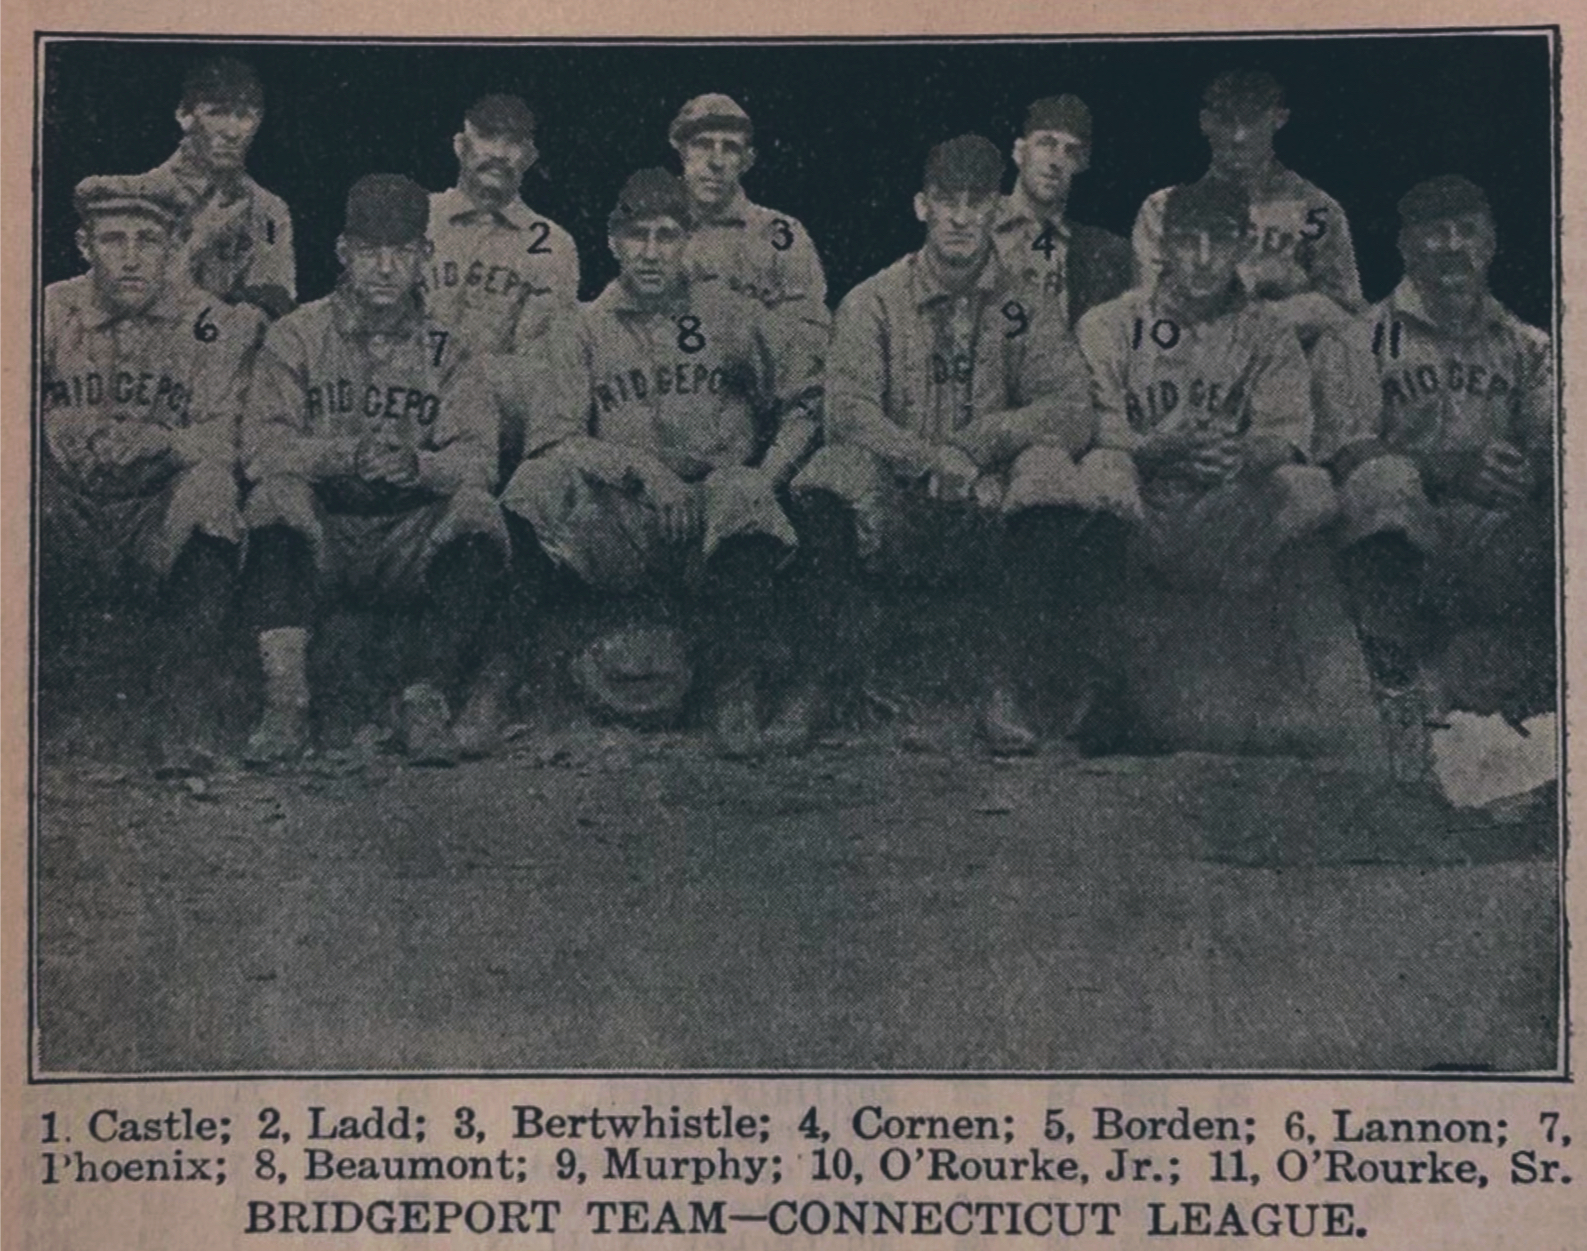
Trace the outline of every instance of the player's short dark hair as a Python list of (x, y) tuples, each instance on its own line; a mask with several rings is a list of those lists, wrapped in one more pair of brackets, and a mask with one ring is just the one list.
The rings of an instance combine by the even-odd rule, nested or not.
[(1163, 234), (1204, 229), (1214, 232), (1241, 235), (1251, 229), (1250, 200), (1244, 189), (1233, 183), (1220, 179), (1204, 178), (1196, 182), (1175, 187), (1168, 193), (1164, 207)]
[(521, 97), (508, 94), (491, 94), (482, 97), (473, 103), (465, 113), (465, 119), (478, 133), (487, 138), (507, 137), (523, 140), (533, 140), (535, 128), (535, 116)]
[(203, 104), (235, 106), (263, 107), (264, 95), (261, 82), (251, 66), (233, 57), (217, 56), (194, 65), (185, 76), (180, 105), (186, 111)]
[(1402, 228), (1425, 224), (1457, 216), (1480, 214), (1492, 220), (1492, 210), (1487, 195), (1480, 186), (1460, 175), (1444, 175), (1421, 181), (1408, 190), (1399, 202), (1398, 207)]
[(658, 167), (641, 169), (628, 178), (608, 219), (609, 232), (616, 235), (633, 222), (668, 215), (683, 223), (688, 219), (688, 196), (681, 179), (667, 170)]
[(923, 185), (928, 190), (986, 192), (997, 192), (1001, 187), (1004, 168), (1004, 156), (991, 141), (979, 135), (965, 134), (942, 142), (932, 148), (925, 163)]
[(1211, 111), (1244, 114), (1285, 107), (1285, 96), (1282, 86), (1272, 74), (1265, 70), (1241, 69), (1220, 73), (1208, 85), (1203, 94), (1203, 106)]

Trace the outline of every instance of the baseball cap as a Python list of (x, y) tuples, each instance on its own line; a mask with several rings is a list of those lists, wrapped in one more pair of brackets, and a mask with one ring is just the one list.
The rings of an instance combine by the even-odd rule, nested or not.
[(253, 67), (233, 57), (221, 56), (203, 61), (190, 69), (184, 80), (181, 104), (185, 110), (201, 104), (235, 105), (262, 107), (264, 100), (262, 86)]
[(483, 136), (490, 138), (504, 136), (532, 140), (535, 128), (535, 117), (521, 96), (507, 94), (489, 94), (475, 101), (465, 113), (466, 121)]
[(1004, 170), (1004, 159), (997, 147), (989, 140), (979, 135), (967, 134), (944, 141), (931, 149), (925, 165), (924, 184), (926, 188), (947, 191), (995, 192), (1000, 189)]
[(1092, 135), (1092, 119), (1090, 110), (1084, 102), (1071, 93), (1057, 96), (1045, 97), (1034, 102), (1028, 107), (1023, 133), (1027, 136), (1037, 131), (1060, 131), (1089, 143)]
[(740, 131), (749, 139), (753, 137), (753, 127), (750, 117), (737, 102), (725, 94), (711, 93), (692, 98), (684, 104), (669, 127), (669, 140), (675, 146), (684, 143), (695, 134), (708, 129), (727, 129)]
[(1250, 201), (1244, 190), (1232, 183), (1217, 179), (1205, 178), (1196, 182), (1175, 187), (1168, 194), (1164, 208), (1163, 227), (1164, 234), (1205, 229), (1217, 233), (1242, 234), (1250, 228)]
[(660, 168), (646, 168), (638, 171), (627, 179), (609, 219), (609, 226), (613, 231), (632, 221), (661, 216), (672, 216), (680, 222), (686, 221), (688, 214), (688, 198), (682, 181), (667, 170)]
[(370, 174), (359, 179), (352, 186), (347, 196), (344, 236), (371, 244), (397, 246), (414, 242), (424, 236), (428, 228), (429, 194), (410, 178), (399, 174)]
[(1283, 108), (1285, 100), (1283, 88), (1272, 74), (1266, 71), (1245, 69), (1228, 71), (1218, 74), (1208, 85), (1203, 94), (1203, 104), (1208, 110), (1224, 113), (1246, 114), (1272, 108)]
[(1473, 213), (1492, 216), (1489, 200), (1481, 187), (1460, 175), (1444, 175), (1421, 181), (1408, 190), (1399, 202), (1398, 209), (1403, 226), (1411, 226)]
[(190, 204), (187, 194), (174, 177), (154, 171), (136, 175), (101, 175), (84, 178), (74, 189), (74, 208), (85, 223), (93, 215), (111, 213), (141, 213), (155, 218), (171, 229), (184, 219)]

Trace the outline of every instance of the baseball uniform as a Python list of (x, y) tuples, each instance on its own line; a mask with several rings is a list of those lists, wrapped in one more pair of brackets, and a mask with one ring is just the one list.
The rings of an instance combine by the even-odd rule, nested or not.
[[(823, 342), (805, 331), (803, 320), (769, 316), (763, 306), (720, 284), (683, 282), (663, 307), (644, 307), (616, 280), (594, 301), (582, 307), (564, 373), (580, 381), (567, 394), (578, 405), (589, 435), (522, 464), (503, 496), (503, 505), (531, 523), (545, 552), (593, 585), (610, 590), (630, 590), (691, 575), (725, 538), (762, 533), (791, 548), (795, 534), (772, 490), (744, 469), (771, 458), (796, 462), (817, 434)], [(704, 543), (682, 557), (662, 541), (656, 509), (621, 483), (628, 448), (654, 459), (699, 493), (705, 517)]]
[(42, 542), (48, 561), (90, 570), (107, 583), (157, 580), (168, 574), (189, 537), (200, 533), (235, 542), (242, 535), (234, 468), (237, 432), (254, 358), (264, 329), (264, 316), (247, 305), (232, 306), (184, 284), (172, 285), (141, 313), (119, 313), (101, 301), (91, 274), (52, 284), (46, 289), (41, 387), (42, 457), (40, 483)]
[[(1205, 323), (1187, 324), (1151, 290), (1137, 289), (1088, 313), (1078, 325), (1079, 342), (1090, 367), (1099, 424), (1095, 457), (1133, 456), (1151, 433), (1194, 426), (1240, 437), (1266, 437), (1286, 443), (1299, 463), (1311, 449), (1312, 423), (1308, 368), (1295, 332), (1257, 301), (1236, 292), (1227, 311)], [(1325, 470), (1295, 462), (1255, 480), (1245, 474), (1209, 488), (1167, 468), (1140, 477), (1140, 549), (1150, 567), (1185, 584), (1234, 586), (1260, 577), (1282, 546), (1326, 524), (1338, 507)]]
[(554, 319), (572, 315), (577, 302), (580, 276), (578, 252), (571, 235), (515, 198), (500, 209), (479, 207), (458, 187), (430, 197), (429, 236), (433, 251), (424, 268), (425, 300), (431, 317), (451, 331), (473, 354), (512, 353), (529, 351)]
[(1123, 294), (1132, 284), (1133, 260), (1129, 243), (1110, 232), (1059, 217), (1051, 220), (1019, 185), (1004, 199), (994, 231), (994, 241), (1003, 264), (1019, 283), (1026, 299), (1050, 301), (1061, 319), (1072, 326), (1087, 310)]
[(822, 264), (810, 236), (798, 220), (751, 202), (741, 189), (724, 211), (708, 221), (692, 220), (685, 255), (686, 268), (693, 282), (719, 281), (773, 309), (783, 309), (824, 320), (827, 289)]
[[(379, 331), (371, 327), (349, 292), (340, 290), (273, 323), (264, 341), (244, 428), (245, 471), (252, 486), (244, 514), (250, 530), (281, 525), (307, 538), (324, 585), (379, 592), (400, 598), (420, 595), (431, 559), (450, 540), (477, 533), (506, 546), (505, 528), (492, 495), (496, 452), (495, 409), (484, 372), (448, 328), (427, 317), (416, 300), (401, 323)], [(357, 448), (367, 434), (385, 433), (418, 454), (419, 482), (411, 488), (364, 480), (357, 471)]]

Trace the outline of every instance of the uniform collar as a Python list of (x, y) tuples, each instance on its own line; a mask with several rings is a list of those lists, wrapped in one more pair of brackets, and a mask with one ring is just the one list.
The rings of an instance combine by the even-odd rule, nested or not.
[(150, 306), (137, 313), (125, 313), (109, 306), (101, 300), (97, 287), (91, 275), (87, 275), (87, 297), (82, 305), (85, 324), (92, 329), (102, 329), (114, 323), (141, 321), (163, 323), (173, 323), (182, 318), (181, 302), (173, 288), (172, 280), (168, 278), (164, 288)]
[(1021, 226), (1037, 224), (1050, 225), (1061, 240), (1067, 240), (1070, 235), (1070, 227), (1061, 210), (1056, 217), (1047, 215), (1029, 197), (1022, 183), (1016, 183), (1015, 190), (1003, 199), (995, 229), (1000, 232), (1016, 229)]
[(959, 290), (951, 289), (943, 283), (929, 259), (926, 251), (923, 247), (909, 258), (912, 285), (916, 307), (922, 310), (933, 304), (952, 299), (972, 291), (985, 295), (998, 294), (1007, 284), (1008, 275), (994, 249), (990, 249), (986, 262), (970, 287)]
[(520, 197), (514, 196), (498, 209), (476, 204), (459, 185), (437, 195), (432, 211), (432, 219), (454, 224), (465, 224), (483, 221), (490, 221), (517, 230), (527, 229), (537, 218)]
[(161, 171), (173, 176), (197, 202), (218, 194), (227, 200), (236, 200), (251, 187), (251, 179), (244, 168), (239, 167), (235, 174), (220, 178), (194, 155), (194, 146), (191, 139), (184, 138), (170, 158), (160, 167)]
[(667, 298), (656, 304), (643, 303), (634, 297), (619, 277), (612, 280), (597, 299), (597, 303), (603, 311), (633, 316), (660, 314), (670, 316), (687, 310), (689, 303), (690, 284), (686, 276), (681, 278)]
[(1503, 328), (1509, 321), (1509, 313), (1491, 292), (1485, 292), (1480, 303), (1481, 314), (1478, 327), (1473, 327), (1468, 335), (1461, 335), (1459, 331), (1436, 321), (1432, 318), (1418, 289), (1409, 278), (1402, 278), (1392, 294), (1392, 303), (1396, 312), (1421, 324), (1437, 334), (1466, 337), (1479, 331)]
[(423, 319), (423, 304), (419, 293), (415, 292), (403, 311), (403, 315), (387, 326), (375, 326), (343, 280), (331, 296), (332, 314), (337, 330), (343, 337), (369, 339), (379, 335), (388, 339), (409, 339)]
[(747, 225), (750, 212), (754, 207), (740, 185), (722, 210), (708, 219), (703, 219), (696, 216), (691, 217), (691, 227), (697, 229), (703, 227), (743, 227)]

